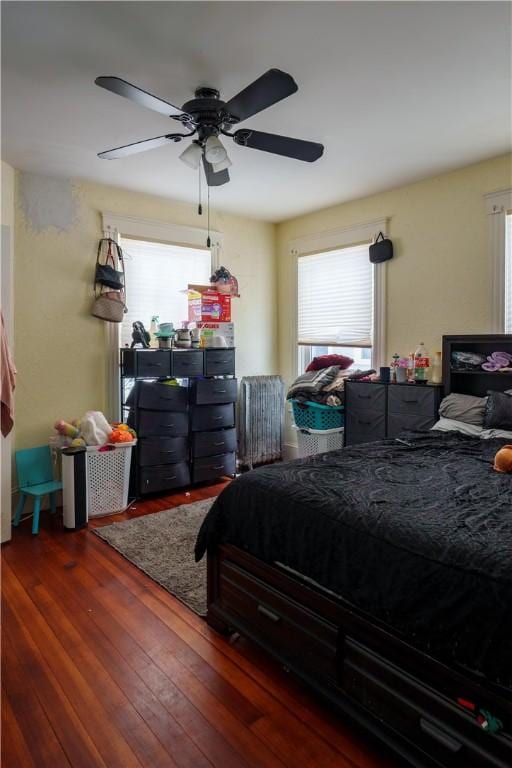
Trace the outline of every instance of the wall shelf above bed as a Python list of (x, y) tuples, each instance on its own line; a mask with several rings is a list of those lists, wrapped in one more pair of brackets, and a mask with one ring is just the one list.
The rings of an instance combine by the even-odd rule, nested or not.
[(503, 390), (512, 387), (512, 372), (505, 373), (480, 370), (459, 370), (451, 368), (452, 353), (456, 351), (471, 352), (476, 352), (487, 356), (496, 351), (503, 351), (512, 354), (512, 334), (489, 334), (487, 335), (449, 335), (443, 336), (443, 373), (444, 395), (456, 392), (478, 396), (485, 396), (489, 389)]

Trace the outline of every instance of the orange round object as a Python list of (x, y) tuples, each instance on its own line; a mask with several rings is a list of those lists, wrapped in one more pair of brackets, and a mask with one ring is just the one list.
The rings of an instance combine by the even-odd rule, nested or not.
[(503, 473), (512, 473), (512, 445), (505, 445), (496, 453), (494, 463), (494, 470)]
[(125, 430), (119, 429), (114, 429), (110, 435), (109, 441), (112, 443), (125, 443), (132, 442), (133, 438), (131, 434)]

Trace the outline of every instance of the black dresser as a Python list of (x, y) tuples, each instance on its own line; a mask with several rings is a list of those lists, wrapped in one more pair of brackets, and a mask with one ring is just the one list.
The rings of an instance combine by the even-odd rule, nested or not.
[(404, 430), (429, 430), (438, 419), (438, 412), (442, 387), (437, 385), (391, 384), (348, 381), (345, 386), (345, 445), (369, 442), (389, 437), (395, 437)]
[[(198, 482), (213, 480), (225, 475), (234, 475), (236, 470), (236, 444), (235, 405), (237, 398), (237, 382), (235, 376), (235, 349), (154, 350), (121, 349), (121, 398), (124, 420), (137, 431), (138, 441), (132, 466), (132, 493), (137, 496), (149, 493), (166, 491)], [(178, 380), (178, 386), (165, 382), (172, 377)]]

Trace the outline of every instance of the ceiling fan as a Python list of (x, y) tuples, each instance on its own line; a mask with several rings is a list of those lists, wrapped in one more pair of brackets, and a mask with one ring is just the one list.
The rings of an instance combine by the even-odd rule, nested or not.
[(103, 159), (116, 159), (195, 136), (191, 143), (180, 155), (180, 159), (191, 168), (198, 169), (202, 159), (208, 186), (221, 186), (229, 181), (228, 168), (232, 163), (218, 135), (232, 138), (236, 144), (312, 163), (322, 156), (324, 148), (321, 144), (244, 128), (230, 132), (230, 128), (296, 92), (298, 87), (291, 75), (273, 67), (227, 102), (220, 99), (219, 91), (208, 87), (197, 88), (195, 97), (179, 108), (155, 96), (120, 78), (109, 76), (98, 77), (95, 82), (98, 86), (129, 99), (140, 105), (165, 115), (179, 122), (189, 133), (172, 133), (101, 152), (98, 156)]

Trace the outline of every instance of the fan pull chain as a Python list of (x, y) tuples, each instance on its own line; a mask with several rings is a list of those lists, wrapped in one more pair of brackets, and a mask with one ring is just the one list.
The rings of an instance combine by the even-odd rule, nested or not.
[(199, 165), (198, 170), (198, 215), (202, 215), (203, 210), (202, 212), (201, 193), (201, 165)]
[(207, 228), (208, 232), (207, 239), (207, 247), (209, 248), (211, 247), (210, 228), (210, 188), (208, 184), (207, 201)]

